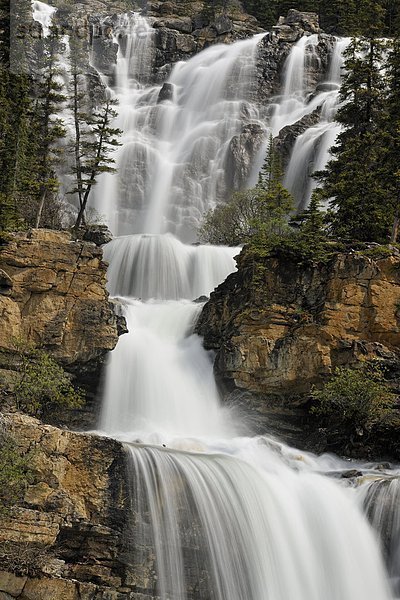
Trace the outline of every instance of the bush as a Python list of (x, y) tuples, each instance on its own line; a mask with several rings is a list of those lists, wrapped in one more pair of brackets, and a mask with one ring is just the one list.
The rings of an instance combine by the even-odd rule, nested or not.
[(21, 542), (17, 543), (8, 541), (4, 541), (0, 543), (0, 570), (10, 572), (17, 576), (27, 576), (36, 578), (41, 576), (43, 567), (49, 562), (50, 555), (48, 549), (42, 546), (32, 544), (28, 542)]
[(0, 430), (0, 517), (6, 516), (11, 508), (23, 499), (26, 487), (30, 481), (32, 476), (31, 470), (29, 465), (32, 457), (30, 453), (22, 455), (15, 440), (10, 434), (5, 431), (4, 423), (2, 423)]
[(84, 395), (82, 391), (74, 388), (69, 376), (59, 364), (45, 351), (17, 342), (15, 346), (19, 357), (19, 371), (21, 376), (19, 381), (14, 388), (14, 396), (17, 408), (22, 411), (36, 417), (40, 417), (54, 410), (61, 408), (80, 408), (84, 403)]
[(389, 415), (396, 399), (395, 395), (385, 380), (381, 369), (377, 366), (364, 364), (360, 369), (340, 367), (336, 368), (333, 377), (320, 389), (313, 388), (311, 395), (316, 404), (311, 411), (317, 415), (347, 429), (369, 429), (374, 425), (386, 419)]

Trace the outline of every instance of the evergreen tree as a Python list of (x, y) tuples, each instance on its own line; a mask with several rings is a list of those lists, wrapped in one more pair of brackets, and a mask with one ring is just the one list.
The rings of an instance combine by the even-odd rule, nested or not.
[(326, 241), (325, 220), (326, 215), (321, 209), (321, 202), (320, 202), (318, 190), (315, 190), (312, 195), (309, 206), (302, 212), (296, 216), (296, 222), (299, 228), (299, 233), (303, 241), (310, 245), (310, 247), (315, 246)]
[(378, 124), (385, 96), (384, 81), (382, 76), (383, 48), (382, 42), (375, 38), (372, 31), (369, 38), (362, 37), (352, 40), (346, 55), (346, 73), (341, 90), (341, 98), (344, 103), (337, 115), (337, 120), (344, 127), (338, 138), (337, 144), (331, 151), (335, 157), (328, 164), (324, 172), (315, 174), (322, 184), (321, 198), (330, 201), (335, 211), (331, 212), (330, 227), (333, 235), (341, 238), (368, 241), (386, 242), (393, 217), (393, 199), (386, 186), (382, 182), (382, 132)]
[(279, 156), (276, 150), (271, 136), (269, 142), (267, 153), (257, 184), (254, 188), (233, 194), (229, 203), (218, 206), (206, 214), (199, 231), (200, 239), (205, 242), (214, 244), (239, 245), (248, 242), (258, 248), (267, 249), (273, 246), (282, 238), (291, 234), (291, 230), (288, 224), (289, 214), (294, 209), (293, 198), (282, 184), (283, 173)]
[(85, 221), (85, 213), (90, 194), (100, 175), (105, 172), (112, 173), (116, 171), (113, 166), (115, 162), (111, 155), (114, 150), (120, 145), (118, 138), (122, 131), (112, 127), (112, 122), (118, 114), (115, 109), (116, 101), (108, 98), (96, 110), (92, 110), (88, 102), (85, 72), (86, 58), (85, 49), (80, 40), (74, 39), (71, 45), (71, 93), (70, 102), (73, 116), (75, 136), (73, 144), (73, 149), (75, 166), (74, 170), (75, 174), (76, 185), (72, 192), (78, 196), (79, 208), (75, 228), (78, 229)]
[(384, 134), (383, 178), (386, 186), (393, 197), (394, 205), (394, 217), (391, 238), (392, 243), (397, 241), (400, 222), (400, 166), (399, 162), (400, 152), (400, 35), (392, 41), (392, 45), (389, 53), (387, 65), (388, 87), (388, 92), (386, 100), (386, 110), (382, 111), (382, 126)]
[(66, 134), (63, 121), (55, 116), (61, 110), (66, 99), (62, 91), (62, 85), (60, 82), (59, 55), (64, 49), (56, 30), (52, 29), (49, 36), (44, 40), (41, 52), (41, 76), (37, 88), (38, 97), (36, 107), (36, 127), (38, 135), (38, 141), (36, 150), (37, 162), (37, 185), (38, 205), (35, 220), (35, 227), (39, 227), (46, 202), (54, 201), (58, 188), (58, 180), (54, 172), (60, 156), (59, 147), (59, 142)]

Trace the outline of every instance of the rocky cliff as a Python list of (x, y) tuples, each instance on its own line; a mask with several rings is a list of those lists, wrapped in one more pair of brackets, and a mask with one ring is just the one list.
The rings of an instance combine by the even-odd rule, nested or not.
[(79, 383), (95, 393), (104, 359), (107, 353), (114, 348), (118, 340), (118, 320), (108, 299), (106, 288), (106, 265), (102, 258), (102, 250), (93, 243), (72, 240), (69, 233), (44, 230), (33, 230), (28, 233), (13, 234), (0, 248), (0, 372), (3, 382), (2, 389), (14, 376), (15, 363), (14, 356), (16, 340), (34, 344), (49, 352), (64, 368), (74, 375)]
[[(129, 569), (124, 558), (125, 537), (128, 515), (125, 464), (125, 454), (121, 445), (113, 440), (64, 431), (45, 425), (34, 419), (17, 414), (7, 416), (9, 430), (15, 435), (21, 454), (29, 451), (31, 456), (32, 476), (22, 503), (7, 516), (0, 519), (0, 600), (18, 599), (23, 600), (118, 600), (122, 598), (140, 599), (142, 594), (132, 592), (133, 587), (128, 580)], [(144, 567), (135, 571), (135, 587), (146, 587)]]
[[(119, 443), (110, 439), (64, 431), (19, 414), (6, 415), (9, 431), (14, 435), (21, 453), (30, 452), (31, 477), (22, 502), (7, 515), (0, 515), (0, 600), (142, 600), (160, 600), (157, 590), (156, 550), (154, 545), (149, 506), (144, 479), (139, 480), (139, 471), (129, 462), (129, 452)], [(192, 518), (186, 522), (181, 530), (187, 567), (186, 582), (188, 599), (209, 597), (210, 567), (202, 547), (201, 524)], [(176, 485), (171, 482), (171, 494), (176, 493), (178, 502), (187, 497), (178, 471)]]
[(321, 383), (337, 366), (357, 363), (361, 359), (381, 358), (393, 369), (398, 369), (400, 338), (400, 255), (394, 250), (392, 255), (374, 258), (356, 251), (337, 255), (325, 264), (301, 264), (287, 256), (256, 258), (249, 253), (243, 252), (238, 261), (239, 269), (214, 291), (204, 309), (197, 327), (207, 348), (216, 351), (215, 368), (216, 374), (226, 391), (255, 411), (255, 422), (263, 429), (272, 427), (277, 417), (280, 432), (298, 434), (293, 428), (302, 427), (302, 413), (296, 410), (315, 383)]

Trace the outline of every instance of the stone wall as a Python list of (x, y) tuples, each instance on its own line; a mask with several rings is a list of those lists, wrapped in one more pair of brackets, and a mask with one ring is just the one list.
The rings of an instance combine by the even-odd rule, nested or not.
[(69, 233), (49, 230), (33, 230), (28, 233), (19, 233), (11, 235), (8, 242), (0, 247), (0, 370), (3, 392), (9, 380), (15, 378), (14, 352), (16, 339), (33, 344), (46, 350), (67, 370), (75, 376), (79, 384), (83, 385), (95, 394), (105, 356), (117, 345), (119, 322), (109, 301), (106, 286), (106, 272), (107, 266), (102, 257), (102, 250), (93, 243), (72, 240)]

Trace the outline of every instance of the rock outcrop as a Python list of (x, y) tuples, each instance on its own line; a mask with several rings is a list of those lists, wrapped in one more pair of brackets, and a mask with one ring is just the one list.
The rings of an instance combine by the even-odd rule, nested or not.
[(239, 269), (214, 291), (201, 316), (196, 330), (204, 337), (205, 347), (216, 352), (215, 369), (217, 377), (228, 391), (234, 391), (236, 399), (255, 410), (255, 418), (263, 427), (275, 417), (290, 428), (291, 417), (301, 427), (302, 423), (295, 410), (302, 397), (306, 397), (312, 385), (320, 383), (338, 366), (354, 364), (361, 359), (381, 358), (393, 366), (399, 364), (400, 330), (400, 255), (394, 250), (392, 255), (380, 258), (371, 258), (358, 252), (338, 254), (326, 264), (299, 264), (288, 256), (257, 259), (245, 252), (238, 258)]
[[(149, 82), (162, 83), (167, 79), (175, 63), (187, 60), (208, 46), (218, 43), (230, 43), (250, 36), (260, 31), (256, 19), (239, 10), (221, 15), (211, 16), (204, 10), (201, 2), (193, 2), (189, 0), (183, 3), (165, 2), (151, 2), (147, 8), (142, 11), (154, 29), (154, 53), (152, 57), (152, 68), (149, 74)], [(93, 46), (95, 65), (102, 72), (107, 75), (111, 75), (116, 61), (117, 48), (112, 39), (112, 32), (116, 22), (117, 14), (105, 21), (96, 16), (90, 16), (94, 42)]]
[(294, 10), (290, 10), (287, 18), (281, 18), (278, 24), (260, 41), (258, 61), (258, 88), (257, 95), (260, 101), (266, 103), (271, 97), (280, 94), (284, 64), (294, 44), (304, 35), (318, 34), (318, 43), (314, 50), (309, 49), (309, 55), (305, 67), (305, 79), (311, 94), (323, 80), (327, 71), (335, 37), (323, 33), (319, 28), (317, 15), (310, 13), (304, 13)]
[[(6, 415), (9, 430), (15, 438), (22, 454), (30, 452), (31, 477), (22, 502), (7, 515), (0, 517), (0, 600), (122, 600), (161, 600), (157, 590), (156, 550), (154, 544), (146, 485), (137, 463), (130, 462), (130, 451), (112, 439), (64, 431), (19, 414)], [(210, 598), (210, 567), (202, 546), (201, 524), (195, 515), (183, 523), (181, 531), (187, 568), (186, 574), (187, 598)], [(186, 497), (188, 490), (184, 490), (181, 476), (177, 471), (175, 483), (171, 481), (171, 494), (177, 493), (177, 502)]]
[(3, 381), (13, 377), (13, 357), (16, 339), (33, 344), (47, 351), (83, 385), (95, 392), (101, 368), (106, 354), (116, 346), (118, 339), (118, 320), (109, 301), (106, 286), (106, 265), (102, 257), (102, 250), (93, 243), (73, 240), (68, 232), (44, 230), (33, 230), (28, 233), (14, 233), (0, 249), (0, 357)]
[(15, 598), (22, 600), (118, 600), (122, 598), (138, 599), (144, 597), (133, 588), (146, 588), (146, 580), (140, 581), (140, 573), (144, 574), (144, 566), (135, 572), (136, 586), (129, 584), (129, 569), (124, 558), (128, 504), (127, 500), (125, 452), (121, 444), (110, 439), (62, 431), (26, 416), (15, 414), (7, 416), (10, 431), (14, 436), (22, 453), (31, 452), (32, 477), (21, 505), (0, 521), (0, 600)]

